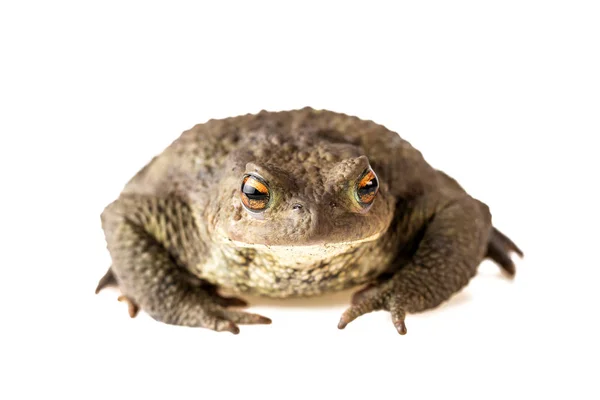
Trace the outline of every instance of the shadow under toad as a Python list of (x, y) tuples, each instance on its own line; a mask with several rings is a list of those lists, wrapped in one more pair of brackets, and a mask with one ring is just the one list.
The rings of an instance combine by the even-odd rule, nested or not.
[[(250, 307), (270, 307), (274, 308), (278, 307), (297, 308), (330, 308), (349, 307), (352, 295), (362, 287), (357, 287), (352, 289), (342, 291), (313, 297), (281, 298), (273, 298), (248, 295), (235, 295), (249, 302)], [(448, 300), (433, 310), (463, 305), (471, 301), (472, 297), (467, 288), (457, 293)], [(226, 295), (232, 295), (227, 292)]]

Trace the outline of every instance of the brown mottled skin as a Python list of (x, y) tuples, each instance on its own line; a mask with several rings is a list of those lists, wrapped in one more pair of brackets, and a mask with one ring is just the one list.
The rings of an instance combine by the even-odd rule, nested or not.
[[(270, 319), (230, 308), (246, 304), (241, 299), (219, 296), (217, 288), (272, 297), (313, 296), (365, 284), (339, 322), (340, 329), (362, 314), (377, 310), (389, 310), (398, 333), (406, 334), (405, 314), (435, 308), (467, 284), (486, 255), (498, 263), (510, 275), (515, 274), (510, 252), (522, 253), (511, 241), (492, 226), (489, 207), (468, 195), (451, 177), (431, 167), (417, 150), (395, 133), (378, 124), (342, 114), (307, 108), (295, 111), (262, 113), (206, 122), (187, 131), (147, 165), (126, 186), (120, 196), (102, 213), (102, 222), (113, 264), (97, 288), (117, 284), (129, 306), (130, 315), (134, 317), (139, 308), (157, 320), (170, 324), (210, 328), (219, 331), (240, 332), (237, 324), (270, 323)], [(242, 182), (248, 174), (261, 180), (257, 187), (270, 195), (265, 209), (257, 211), (246, 207), (262, 201), (243, 204)], [(364, 178), (369, 166), (376, 175), (379, 188), (370, 206), (361, 203), (357, 187), (371, 178)]]

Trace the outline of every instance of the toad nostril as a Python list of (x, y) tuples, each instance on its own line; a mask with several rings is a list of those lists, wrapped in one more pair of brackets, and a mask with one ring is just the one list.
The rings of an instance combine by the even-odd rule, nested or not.
[(337, 203), (333, 201), (332, 200), (329, 204), (331, 208), (335, 208), (337, 207)]
[(303, 208), (303, 206), (301, 204), (297, 203), (295, 203), (292, 208), (294, 209), (292, 210), (299, 210)]

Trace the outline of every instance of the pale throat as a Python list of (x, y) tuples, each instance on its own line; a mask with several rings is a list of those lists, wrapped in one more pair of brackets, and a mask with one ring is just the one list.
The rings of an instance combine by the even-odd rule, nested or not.
[(330, 260), (346, 254), (352, 254), (359, 248), (363, 248), (365, 242), (373, 242), (379, 238), (382, 234), (377, 234), (369, 237), (354, 241), (339, 242), (331, 243), (323, 243), (311, 245), (279, 245), (251, 244), (238, 241), (230, 241), (231, 244), (238, 248), (245, 248), (255, 250), (265, 258), (280, 266), (293, 268), (296, 269), (309, 268), (324, 261)]

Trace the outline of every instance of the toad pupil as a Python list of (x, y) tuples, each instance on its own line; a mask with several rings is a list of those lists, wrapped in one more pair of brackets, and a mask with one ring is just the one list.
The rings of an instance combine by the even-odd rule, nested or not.
[(246, 176), (243, 181), (241, 189), (242, 195), (242, 202), (248, 209), (255, 210), (261, 210), (265, 209), (270, 199), (269, 190), (265, 183), (252, 176)]
[(262, 193), (252, 186), (247, 184), (244, 184), (243, 189), (244, 194), (251, 200), (261, 200), (265, 199), (268, 195), (266, 193)]
[(378, 185), (377, 179), (375, 178), (372, 179), (365, 183), (363, 187), (359, 189), (359, 194), (362, 196), (373, 193), (377, 189)]
[(378, 181), (376, 176), (372, 170), (368, 170), (358, 184), (357, 193), (360, 202), (364, 204), (368, 204), (372, 203), (377, 192), (378, 188)]

